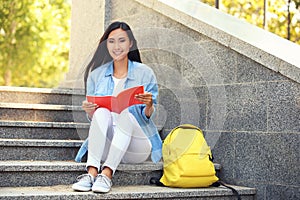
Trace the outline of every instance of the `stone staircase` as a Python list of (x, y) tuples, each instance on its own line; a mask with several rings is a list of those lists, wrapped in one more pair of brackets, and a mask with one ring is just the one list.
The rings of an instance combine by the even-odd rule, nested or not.
[[(71, 185), (75, 180), (78, 175), (84, 173), (85, 163), (78, 163), (74, 162), (75, 155), (83, 140), (87, 137), (89, 124), (86, 119), (85, 114), (81, 109), (80, 105), (84, 98), (82, 90), (62, 89), (46, 89), (11, 87), (0, 87), (0, 149), (1, 154), (0, 161), (0, 199), (111, 199), (235, 199), (231, 191), (223, 187), (191, 189), (173, 188), (160, 187), (149, 185), (149, 178), (155, 176), (160, 176), (162, 172), (162, 163), (154, 164), (151, 162), (147, 162), (137, 165), (121, 164), (118, 168), (113, 181), (114, 185), (111, 191), (107, 194), (95, 194), (91, 192), (85, 193), (75, 192), (71, 190)], [(255, 199), (256, 190), (253, 188), (234, 186), (242, 196), (242, 199)], [(216, 169), (220, 170), (220, 165), (215, 164)]]

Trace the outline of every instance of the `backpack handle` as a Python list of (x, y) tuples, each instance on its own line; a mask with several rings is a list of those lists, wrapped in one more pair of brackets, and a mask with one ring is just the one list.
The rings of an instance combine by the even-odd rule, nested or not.
[(198, 127), (191, 124), (184, 124), (177, 126), (174, 130), (178, 128), (189, 129), (195, 129), (200, 131), (202, 130)]

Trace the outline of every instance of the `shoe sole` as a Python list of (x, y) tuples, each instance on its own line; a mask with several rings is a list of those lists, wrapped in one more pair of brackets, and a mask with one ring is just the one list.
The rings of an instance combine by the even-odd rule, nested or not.
[(91, 190), (91, 188), (82, 187), (78, 186), (72, 186), (72, 189), (76, 191), (85, 192), (87, 192)]
[(92, 191), (96, 193), (106, 193), (110, 191), (110, 187), (109, 189), (105, 188), (101, 188), (93, 189), (92, 187)]

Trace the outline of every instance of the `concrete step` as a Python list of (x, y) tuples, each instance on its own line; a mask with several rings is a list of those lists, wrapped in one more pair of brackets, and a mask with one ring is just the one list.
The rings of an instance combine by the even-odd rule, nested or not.
[(35, 104), (13, 103), (0, 103), (0, 112), (1, 120), (22, 121), (32, 121), (55, 122), (87, 122), (86, 113), (82, 110), (81, 106), (63, 105), (41, 104)]
[[(7, 161), (0, 161), (0, 169), (1, 173), (0, 180), (0, 187), (9, 187), (32, 186), (44, 186), (64, 184), (71, 184), (76, 181), (76, 177), (86, 172), (85, 167), (85, 163), (77, 163), (73, 161), (29, 161), (9, 160)], [(150, 161), (145, 162), (140, 164), (120, 164), (118, 167), (114, 177), (114, 185), (145, 185), (149, 184), (150, 178), (153, 177), (160, 177), (162, 172), (163, 166), (162, 162), (156, 163), (156, 164)], [(220, 164), (215, 163), (215, 168), (218, 174), (221, 168)]]
[(31, 139), (0, 139), (0, 152), (6, 152), (1, 155), (0, 160), (74, 160), (77, 152), (83, 141), (81, 140), (53, 140)]
[(7, 103), (22, 103), (41, 104), (45, 104), (68, 105), (80, 105), (85, 98), (84, 94), (84, 90), (80, 89), (62, 89), (56, 88), (52, 89), (46, 88), (36, 88), (20, 87), (16, 87), (0, 86), (0, 102)]
[[(45, 139), (49, 140), (53, 139), (60, 140), (83, 140), (87, 138), (90, 124), (89, 122), (47, 122), (25, 121), (18, 121), (0, 120), (0, 138), (5, 139), (5, 138), (10, 139)], [(162, 127), (157, 127), (160, 134), (164, 131)]]
[[(76, 181), (76, 177), (86, 172), (85, 167), (85, 163), (77, 163), (73, 161), (26, 161), (10, 160), (8, 161), (0, 161), (0, 169), (1, 173), (0, 180), (0, 187), (9, 187), (32, 186), (46, 186), (62, 184), (71, 184)], [(150, 177), (160, 177), (162, 169), (162, 163), (158, 163), (156, 164), (150, 161), (139, 164), (120, 164), (118, 167), (114, 177), (114, 185), (142, 185), (149, 184)]]
[[(78, 150), (83, 141), (87, 136), (89, 124), (84, 113), (81, 108), (81, 103), (84, 99), (83, 90), (61, 89), (51, 89), (8, 87), (0, 87), (0, 114), (1, 118), (0, 125), (0, 151), (3, 152), (0, 161), (0, 199), (233, 199), (231, 190), (220, 188), (185, 189), (165, 188), (147, 185), (151, 177), (160, 177), (162, 172), (162, 163), (156, 164), (149, 162), (136, 165), (121, 164), (118, 168), (114, 177), (114, 186), (112, 190), (109, 194), (102, 194), (84, 193), (72, 192), (70, 184), (75, 182), (78, 175), (85, 173), (85, 163), (77, 163), (73, 161)], [(238, 187), (234, 186), (242, 193), (245, 199), (254, 199), (255, 189)], [(222, 166), (215, 164), (217, 174)], [(162, 127), (158, 130), (162, 131)]]
[[(7, 187), (0, 188), (0, 199), (11, 200), (21, 199), (24, 200), (55, 200), (74, 199), (78, 200), (95, 199), (113, 199), (117, 200), (134, 199), (154, 199), (158, 200), (173, 199), (179, 200), (185, 199), (194, 200), (198, 199), (207, 200), (231, 200), (236, 199), (231, 190), (224, 187), (194, 188), (182, 189), (184, 188), (176, 188), (160, 187), (156, 186), (146, 185), (113, 186), (110, 192), (105, 194), (98, 194), (91, 192), (75, 192), (71, 190), (71, 185), (56, 185), (58, 186), (42, 187), (19, 187), (15, 188)], [(252, 200), (256, 199), (255, 197), (256, 191), (254, 188), (250, 188), (237, 186), (232, 186), (237, 190), (242, 197), (243, 200)]]
[(67, 140), (69, 139), (74, 140), (83, 139), (87, 138), (88, 134), (89, 123), (85, 123), (63, 122), (44, 122), (22, 121), (10, 121), (0, 120), (0, 138), (5, 139), (3, 138), (18, 139), (60, 139)]

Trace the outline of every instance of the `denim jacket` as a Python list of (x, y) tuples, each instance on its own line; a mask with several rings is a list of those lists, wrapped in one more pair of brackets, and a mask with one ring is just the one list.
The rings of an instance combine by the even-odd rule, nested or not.
[[(144, 90), (152, 93), (154, 108), (157, 103), (158, 89), (156, 78), (154, 73), (151, 68), (139, 62), (135, 62), (128, 60), (128, 73), (126, 81), (124, 87), (129, 88), (140, 85), (144, 85)], [(162, 154), (162, 141), (158, 133), (158, 131), (153, 121), (153, 117), (155, 113), (155, 110), (152, 114), (150, 118), (146, 117), (145, 112), (145, 104), (138, 104), (128, 108), (130, 112), (134, 115), (145, 134), (146, 134), (152, 145), (151, 158), (154, 163), (160, 161)], [(87, 83), (87, 95), (102, 96), (108, 95), (112, 95), (114, 87), (113, 74), (113, 62), (109, 62), (91, 72), (88, 78)], [(74, 161), (81, 162), (82, 158), (86, 153), (88, 149), (88, 139), (86, 139), (79, 150)]]

